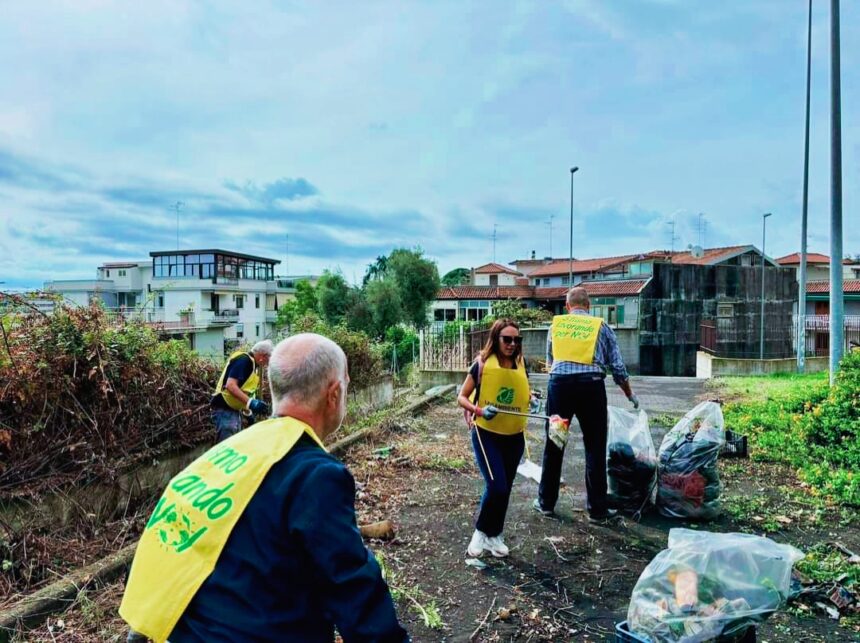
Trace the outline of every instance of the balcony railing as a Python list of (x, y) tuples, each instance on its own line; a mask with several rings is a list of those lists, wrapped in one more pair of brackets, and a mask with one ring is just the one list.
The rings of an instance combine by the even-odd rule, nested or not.
[(240, 313), (238, 309), (222, 309), (213, 313), (213, 317), (215, 321), (229, 322), (232, 321), (238, 321)]

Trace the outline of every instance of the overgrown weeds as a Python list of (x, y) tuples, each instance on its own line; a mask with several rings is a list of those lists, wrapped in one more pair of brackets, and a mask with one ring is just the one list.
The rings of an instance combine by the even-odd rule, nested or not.
[(731, 397), (742, 395), (744, 400), (727, 403), (724, 410), (727, 428), (750, 436), (752, 459), (786, 463), (797, 469), (800, 479), (809, 486), (809, 494), (826, 496), (846, 505), (860, 506), (860, 354), (854, 353), (844, 357), (835, 385), (828, 388), (825, 375), (758, 378), (732, 378), (723, 382), (724, 393)]

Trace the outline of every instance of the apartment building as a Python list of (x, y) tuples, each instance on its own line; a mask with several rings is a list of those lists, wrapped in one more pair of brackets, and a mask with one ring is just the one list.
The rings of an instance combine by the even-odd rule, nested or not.
[(60, 280), (45, 282), (45, 290), (60, 294), (69, 302), (80, 306), (99, 300), (112, 315), (141, 318), (164, 334), (185, 337), (197, 352), (219, 359), (235, 346), (272, 336), (279, 306), (294, 295), (296, 283), (303, 278), (315, 283), (316, 277), (282, 277), (274, 275), (278, 260), (219, 249), (152, 251), (149, 260), (106, 263), (98, 267), (94, 280)]

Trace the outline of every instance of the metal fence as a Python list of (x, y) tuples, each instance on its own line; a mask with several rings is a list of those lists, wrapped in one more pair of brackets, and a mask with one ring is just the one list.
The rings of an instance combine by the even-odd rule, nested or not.
[[(700, 349), (720, 357), (757, 359), (761, 354), (760, 338), (760, 325), (754, 320), (739, 320), (735, 318), (720, 318), (703, 321), (700, 326)], [(797, 354), (797, 343), (799, 336), (799, 319), (796, 315), (788, 324), (783, 320), (766, 321), (764, 355), (766, 359), (790, 358)], [(829, 355), (830, 342), (829, 315), (809, 315), (805, 317), (803, 337), (805, 355), (809, 357), (825, 357)], [(844, 318), (845, 352), (860, 345), (860, 316), (847, 316)]]
[[(468, 323), (458, 322), (451, 322), (444, 325), (433, 326), (420, 332), (419, 370), (436, 371), (441, 370), (466, 372), (489, 338), (491, 323), (481, 322)], [(520, 324), (521, 331), (532, 328), (539, 328), (541, 324)]]

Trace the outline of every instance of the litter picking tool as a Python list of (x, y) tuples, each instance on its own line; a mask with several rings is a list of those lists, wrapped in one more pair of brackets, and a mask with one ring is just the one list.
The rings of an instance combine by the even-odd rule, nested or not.
[(513, 415), (515, 416), (526, 417), (545, 420), (550, 420), (550, 417), (545, 415), (519, 412), (509, 411), (499, 409), (498, 412), (500, 414)]

